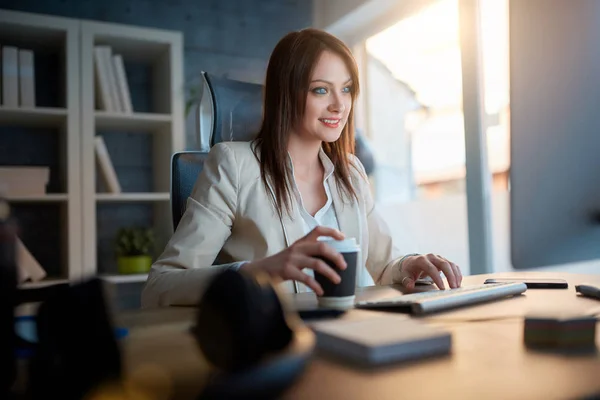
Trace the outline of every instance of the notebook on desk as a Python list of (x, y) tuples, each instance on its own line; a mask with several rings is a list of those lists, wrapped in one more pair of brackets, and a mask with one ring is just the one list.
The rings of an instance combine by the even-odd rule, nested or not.
[(364, 365), (377, 365), (447, 354), (451, 351), (451, 334), (444, 330), (433, 327), (419, 321), (400, 315), (383, 313), (376, 316), (357, 319), (341, 319), (317, 322), (310, 325), (317, 337), (317, 348), (321, 351), (352, 362)]

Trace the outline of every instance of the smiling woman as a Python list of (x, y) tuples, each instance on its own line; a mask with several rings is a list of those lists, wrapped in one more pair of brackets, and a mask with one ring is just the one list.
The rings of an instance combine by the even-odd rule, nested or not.
[[(273, 180), (275, 195), (279, 210), (289, 208), (291, 200), (292, 165), (287, 164), (288, 154), (280, 149), (287, 149), (293, 161), (295, 175), (303, 175), (305, 180), (320, 173), (322, 186), (322, 166), (316, 155), (321, 146), (333, 164), (335, 178), (346, 194), (353, 195), (354, 191), (348, 179), (349, 173), (348, 155), (354, 150), (354, 119), (352, 106), (359, 92), (358, 70), (352, 54), (343, 42), (331, 35), (315, 29), (307, 29), (287, 34), (277, 45), (272, 54), (267, 71), (264, 105), (264, 120), (256, 141), (264, 154), (260, 162), (263, 182), (267, 184), (267, 177)], [(321, 198), (325, 194), (321, 189)]]
[(402, 256), (393, 243), (386, 224), (375, 208), (364, 168), (354, 154), (353, 106), (359, 90), (357, 66), (351, 52), (342, 41), (325, 32), (313, 28), (287, 34), (275, 47), (267, 68), (262, 123), (256, 139), (251, 142), (222, 142), (212, 148), (175, 232), (163, 253), (152, 267), (142, 298), (143, 306), (196, 304), (214, 274), (229, 269), (239, 269), (251, 274), (265, 273), (291, 290), (290, 282), (300, 282), (295, 290), (311, 290), (322, 296), (324, 290), (314, 277), (319, 274), (337, 284), (341, 282), (340, 273), (347, 268), (345, 259), (335, 248), (320, 240), (323, 236), (338, 240), (349, 239), (358, 245), (356, 284), (375, 282), (379, 284), (399, 283), (411, 289), (419, 277), (430, 276), (440, 289), (445, 287), (440, 274), (442, 270), (451, 288), (460, 286), (462, 278), (459, 267), (443, 257), (431, 254), (424, 256), (414, 254)]

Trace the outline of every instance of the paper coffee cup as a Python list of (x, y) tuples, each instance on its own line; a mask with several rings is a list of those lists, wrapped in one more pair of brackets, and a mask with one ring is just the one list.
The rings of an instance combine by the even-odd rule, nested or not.
[(353, 308), (355, 300), (356, 277), (360, 255), (360, 248), (357, 243), (355, 238), (348, 238), (340, 241), (330, 238), (319, 238), (319, 241), (324, 242), (342, 255), (347, 265), (346, 270), (340, 270), (333, 261), (323, 258), (322, 259), (337, 272), (341, 279), (340, 284), (335, 284), (327, 277), (315, 271), (315, 278), (322, 288), (324, 292), (322, 296), (318, 296), (318, 300), (319, 306), (325, 308), (344, 309)]

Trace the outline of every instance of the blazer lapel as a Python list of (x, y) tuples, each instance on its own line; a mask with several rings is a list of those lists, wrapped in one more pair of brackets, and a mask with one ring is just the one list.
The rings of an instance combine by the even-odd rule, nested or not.
[(329, 186), (335, 211), (337, 217), (340, 230), (344, 233), (347, 238), (356, 238), (358, 244), (361, 244), (362, 240), (361, 236), (358, 205), (356, 201), (344, 202), (338, 190), (338, 185), (333, 175), (328, 181)]
[[(286, 247), (288, 247), (305, 235), (303, 229), (301, 217), (298, 207), (295, 200), (292, 195), (292, 218), (289, 213), (285, 212), (280, 213), (280, 222), (282, 226)], [(293, 290), (295, 293), (306, 292), (307, 288), (303, 284), (293, 281)], [(270, 181), (268, 179), (267, 183), (273, 199), (275, 199), (275, 193)]]
[[(299, 211), (299, 208), (293, 195), (291, 201), (292, 212), (291, 215), (284, 210), (280, 218), (286, 246), (287, 248), (306, 234), (303, 232), (302, 218)], [(275, 193), (271, 183), (269, 180), (268, 186), (272, 196), (275, 198)]]
[[(294, 196), (292, 196), (291, 202), (292, 212), (292, 217), (286, 212), (280, 213), (279, 217), (283, 232), (286, 247), (288, 247), (299, 239), (305, 235), (303, 231), (302, 219), (297, 205)], [(276, 204), (274, 189), (270, 177), (267, 180), (267, 186)], [(260, 149), (258, 155), (260, 156)]]

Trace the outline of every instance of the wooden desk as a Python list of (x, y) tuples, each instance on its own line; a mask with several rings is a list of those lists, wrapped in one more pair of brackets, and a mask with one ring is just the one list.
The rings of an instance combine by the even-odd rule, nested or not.
[[(287, 399), (357, 399), (361, 398), (384, 399), (412, 398), (421, 399), (448, 398), (506, 399), (583, 398), (593, 395), (600, 396), (600, 356), (598, 352), (584, 355), (564, 355), (531, 351), (523, 345), (523, 317), (529, 310), (554, 309), (582, 312), (600, 312), (600, 301), (576, 296), (574, 285), (584, 282), (600, 282), (600, 275), (583, 275), (562, 273), (522, 272), (470, 276), (464, 278), (463, 284), (480, 284), (489, 277), (532, 277), (565, 278), (569, 284), (569, 289), (528, 290), (525, 295), (514, 298), (431, 315), (420, 319), (452, 331), (452, 354), (439, 358), (413, 362), (371, 371), (348, 367), (324, 358), (317, 357), (294, 387), (289, 390)], [(377, 292), (391, 288), (368, 288), (358, 295), (363, 298), (377, 296)], [(369, 317), (353, 309), (345, 318)], [(310, 303), (310, 294), (300, 294), (297, 301)], [(597, 330), (596, 339), (600, 344), (600, 330)]]
[[(320, 356), (315, 357), (305, 372), (286, 394), (289, 399), (393, 399), (403, 398), (432, 399), (436, 398), (487, 399), (585, 398), (594, 394), (600, 396), (600, 356), (598, 352), (584, 355), (564, 355), (531, 351), (523, 344), (523, 317), (529, 310), (548, 309), (587, 312), (600, 312), (600, 301), (576, 296), (574, 285), (584, 282), (600, 282), (600, 275), (580, 275), (563, 273), (523, 272), (464, 277), (463, 284), (480, 284), (488, 277), (534, 277), (565, 278), (569, 284), (569, 289), (528, 290), (525, 295), (510, 299), (444, 312), (420, 319), (426, 322), (452, 331), (452, 353), (448, 356), (399, 364), (381, 369), (369, 370), (354, 368)], [(192, 324), (194, 308), (180, 308), (122, 313), (115, 318), (118, 325), (130, 328), (130, 336), (124, 341), (123, 352), (126, 369), (130, 373), (143, 365), (158, 365), (169, 374), (170, 398), (194, 398), (205, 382), (206, 364), (200, 357), (191, 337), (186, 334), (187, 327)], [(394, 288), (389, 287), (370, 287), (361, 289), (358, 297), (362, 299), (376, 297)], [(342, 318), (368, 318), (377, 312), (353, 309)], [(317, 302), (313, 293), (294, 295), (297, 303)], [(600, 344), (600, 329), (597, 333), (597, 343)]]

